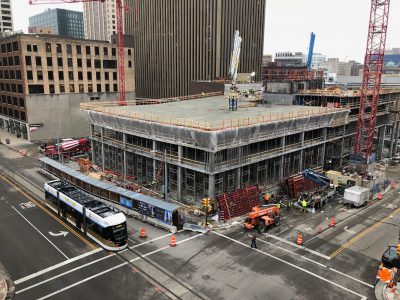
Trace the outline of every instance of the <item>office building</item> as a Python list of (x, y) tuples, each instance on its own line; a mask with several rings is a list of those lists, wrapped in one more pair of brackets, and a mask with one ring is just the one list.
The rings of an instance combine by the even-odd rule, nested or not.
[(33, 16), (29, 18), (29, 27), (49, 27), (54, 30), (54, 34), (67, 37), (78, 38), (84, 38), (83, 16), (83, 12), (55, 8), (57, 9), (49, 9), (39, 14)]
[(28, 33), (33, 34), (55, 34), (55, 32), (53, 28), (51, 27), (34, 26), (32, 27), (28, 27)]
[[(107, 42), (68, 38), (62, 38), (58, 36), (17, 34), (0, 39), (0, 129), (6, 130), (31, 141), (53, 139), (57, 137), (72, 137), (87, 136), (89, 132), (88, 124), (80, 111), (79, 106), (81, 102), (96, 100), (106, 100), (110, 101), (118, 99), (118, 83), (117, 54), (116, 47)], [(127, 99), (133, 99), (134, 93), (133, 49), (125, 47), (125, 70)]]
[(231, 55), (232, 42), (235, 30), (239, 30), (243, 40), (238, 73), (255, 73), (254, 81), (261, 80), (263, 52), (265, 10), (265, 0), (250, 0), (242, 1), (220, 0), (197, 0), (193, 1), (181, 0), (164, 1), (162, 6), (158, 0), (149, 0), (145, 1), (129, 1), (135, 3), (131, 13), (125, 15), (126, 20), (125, 25), (126, 34), (135, 34), (135, 61), (139, 62), (136, 71), (136, 92), (138, 97), (151, 98), (161, 98), (188, 95), (190, 82), (203, 80), (210, 81), (221, 78), (227, 78)]
[(12, 7), (11, 0), (0, 0), (0, 8), (1, 6), (0, 15), (0, 34), (4, 32), (12, 32), (13, 30), (13, 26)]
[(283, 66), (293, 67), (296, 66), (305, 66), (307, 62), (307, 55), (302, 52), (292, 52), (288, 51), (286, 52), (277, 52), (275, 55), (274, 62), (280, 63)]
[(400, 48), (391, 48), (393, 49), (389, 49), (385, 50), (384, 62), (385, 66), (396, 67), (400, 67)]

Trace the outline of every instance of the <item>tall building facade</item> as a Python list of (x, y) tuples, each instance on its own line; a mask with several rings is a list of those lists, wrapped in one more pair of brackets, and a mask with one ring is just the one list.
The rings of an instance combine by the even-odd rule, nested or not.
[(227, 78), (234, 32), (238, 29), (243, 39), (238, 73), (250, 73), (255, 72), (255, 80), (261, 80), (263, 52), (265, 10), (265, 0), (180, 0), (162, 1), (162, 6), (159, 0), (148, 0), (146, 1), (128, 1), (135, 2), (129, 14), (125, 15), (125, 26), (126, 34), (133, 34), (135, 38), (135, 61), (138, 62), (136, 68), (136, 92), (138, 97), (153, 98), (159, 98), (180, 96), (189, 94), (189, 83), (193, 81)]
[(6, 31), (12, 32), (13, 30), (13, 22), (12, 13), (11, 0), (0, 0), (0, 8), (1, 6), (0, 13), (0, 34), (3, 32), (8, 32)]
[(116, 34), (117, 29), (116, 14), (116, 7), (115, 0), (106, 0), (103, 2), (99, 1), (89, 2), (85, 2), (83, 5), (83, 13), (85, 33), (85, 38), (93, 40), (102, 40), (111, 41), (111, 36)]
[(33, 16), (29, 18), (29, 27), (49, 27), (53, 29), (55, 34), (57, 35), (75, 38), (84, 38), (83, 13), (76, 11), (61, 9), (56, 9), (49, 9), (39, 14)]

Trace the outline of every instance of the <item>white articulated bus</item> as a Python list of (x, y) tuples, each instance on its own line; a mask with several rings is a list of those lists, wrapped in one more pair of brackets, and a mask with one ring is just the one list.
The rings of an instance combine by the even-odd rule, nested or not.
[(86, 234), (104, 248), (111, 251), (119, 251), (127, 247), (128, 241), (126, 221), (126, 217), (122, 212), (118, 212), (85, 193), (81, 190), (69, 184), (59, 180), (45, 182), (45, 202), (48, 207)]

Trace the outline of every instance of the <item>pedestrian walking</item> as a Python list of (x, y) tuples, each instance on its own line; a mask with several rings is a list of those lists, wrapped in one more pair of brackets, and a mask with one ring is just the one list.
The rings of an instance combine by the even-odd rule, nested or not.
[(254, 233), (252, 238), (251, 247), (252, 248), (256, 248), (257, 250), (256, 239), (256, 234)]

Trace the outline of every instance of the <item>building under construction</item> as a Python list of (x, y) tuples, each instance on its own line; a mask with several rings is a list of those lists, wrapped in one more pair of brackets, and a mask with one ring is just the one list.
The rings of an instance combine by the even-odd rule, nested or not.
[(170, 99), (129, 101), (127, 106), (119, 106), (114, 102), (94, 102), (81, 104), (81, 108), (87, 112), (91, 126), (91, 132), (93, 151), (93, 163), (102, 169), (117, 175), (120, 179), (142, 185), (158, 191), (163, 191), (163, 181), (167, 178), (168, 196), (186, 204), (199, 204), (201, 199), (206, 196), (212, 197), (236, 190), (245, 186), (257, 184), (266, 188), (278, 185), (281, 179), (307, 168), (321, 167), (327, 160), (327, 155), (333, 155), (328, 148), (343, 137), (348, 130), (350, 109), (348, 107), (322, 106), (309, 107), (302, 105), (283, 106), (273, 105), (265, 106), (248, 101), (239, 101), (237, 111), (229, 111), (227, 98), (221, 95), (204, 95)]

